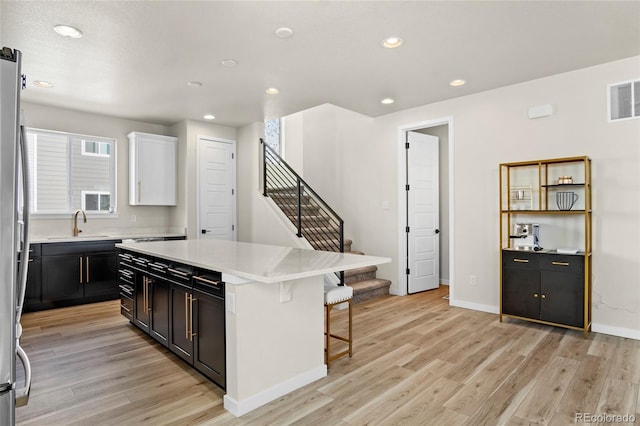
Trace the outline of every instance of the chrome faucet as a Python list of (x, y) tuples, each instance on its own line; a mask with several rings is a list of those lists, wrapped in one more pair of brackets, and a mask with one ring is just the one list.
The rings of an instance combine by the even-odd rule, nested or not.
[(83, 217), (83, 222), (86, 223), (87, 219), (86, 214), (84, 210), (79, 209), (75, 211), (74, 216), (74, 222), (73, 235), (74, 237), (78, 236), (81, 231), (82, 233), (82, 230), (78, 228), (78, 224), (77, 222), (79, 213), (82, 213)]

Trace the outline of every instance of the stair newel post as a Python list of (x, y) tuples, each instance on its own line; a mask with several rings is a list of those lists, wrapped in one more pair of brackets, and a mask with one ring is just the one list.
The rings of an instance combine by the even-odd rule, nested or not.
[(298, 232), (297, 235), (298, 237), (302, 237), (302, 187), (301, 180), (298, 176), (297, 179), (297, 228)]
[(263, 191), (263, 196), (267, 197), (267, 166), (266, 149), (266, 145), (263, 139), (261, 138), (260, 137), (260, 142), (262, 146), (262, 169)]

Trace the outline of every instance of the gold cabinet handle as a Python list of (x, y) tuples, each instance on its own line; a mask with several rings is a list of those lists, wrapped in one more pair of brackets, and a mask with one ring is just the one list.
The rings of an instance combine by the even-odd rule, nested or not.
[(185, 338), (189, 340), (189, 316), (188, 318), (189, 311), (189, 307), (188, 296), (190, 296), (186, 293), (184, 294), (185, 306)]
[(189, 325), (190, 330), (189, 335), (189, 340), (192, 341), (194, 336), (197, 334), (193, 332), (193, 302), (198, 300), (197, 299), (190, 295), (189, 299), (190, 301), (190, 312), (189, 319), (190, 327)]
[(198, 276), (193, 276), (194, 279), (205, 283), (217, 286), (222, 282), (220, 281), (212, 281), (208, 279)]
[(538, 293), (535, 293), (533, 294), (534, 298), (538, 298), (539, 294), (538, 296)]
[(83, 266), (82, 257), (80, 257), (79, 260), (80, 265), (79, 268), (79, 281), (82, 285), (83, 281)]
[(130, 313), (130, 309), (129, 309), (124, 305), (122, 304), (120, 305), (122, 309), (123, 309), (129, 313)]
[(85, 261), (86, 259), (86, 282), (89, 283), (90, 281), (89, 263), (89, 256), (86, 256)]
[(148, 278), (147, 279), (147, 312), (149, 312), (152, 310), (151, 305), (149, 287), (150, 289), (150, 285), (152, 282), (152, 280)]
[(544, 294), (542, 294), (541, 297), (542, 299), (546, 299), (546, 295)]
[(513, 260), (514, 262), (523, 263), (527, 263), (530, 261), (527, 259), (522, 259), (514, 258)]
[(183, 277), (188, 277), (189, 275), (189, 274), (171, 268), (167, 268), (168, 271), (172, 273), (176, 274)]
[(568, 266), (571, 264), (568, 262), (560, 262), (554, 261), (553, 260), (552, 265), (561, 266)]

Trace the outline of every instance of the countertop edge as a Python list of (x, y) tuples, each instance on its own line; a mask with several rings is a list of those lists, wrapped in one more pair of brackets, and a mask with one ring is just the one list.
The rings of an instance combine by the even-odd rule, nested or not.
[(133, 251), (143, 254), (157, 257), (185, 264), (199, 268), (210, 270), (233, 275), (243, 278), (264, 283), (276, 283), (327, 274), (347, 270), (383, 264), (392, 262), (390, 258), (361, 255), (349, 255), (355, 258), (353, 263), (332, 267), (327, 267), (308, 270), (294, 274), (280, 275), (272, 277), (253, 274), (245, 271), (241, 271), (218, 264), (211, 263), (207, 264), (195, 261), (191, 259), (186, 259), (157, 252), (153, 250), (148, 250), (135, 243), (117, 243), (116, 247)]

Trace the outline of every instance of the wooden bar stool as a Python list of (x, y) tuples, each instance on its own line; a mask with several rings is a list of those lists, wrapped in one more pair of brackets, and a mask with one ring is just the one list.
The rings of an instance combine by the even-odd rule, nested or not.
[[(331, 362), (347, 354), (352, 358), (352, 307), (353, 289), (348, 286), (338, 286), (326, 284), (324, 292), (324, 302), (326, 322), (325, 331), (325, 362), (328, 369)], [(334, 306), (345, 302), (348, 303), (348, 337), (340, 336), (331, 333), (331, 322), (330, 315)], [(348, 349), (335, 354), (331, 354), (331, 337), (342, 341), (348, 343)]]

